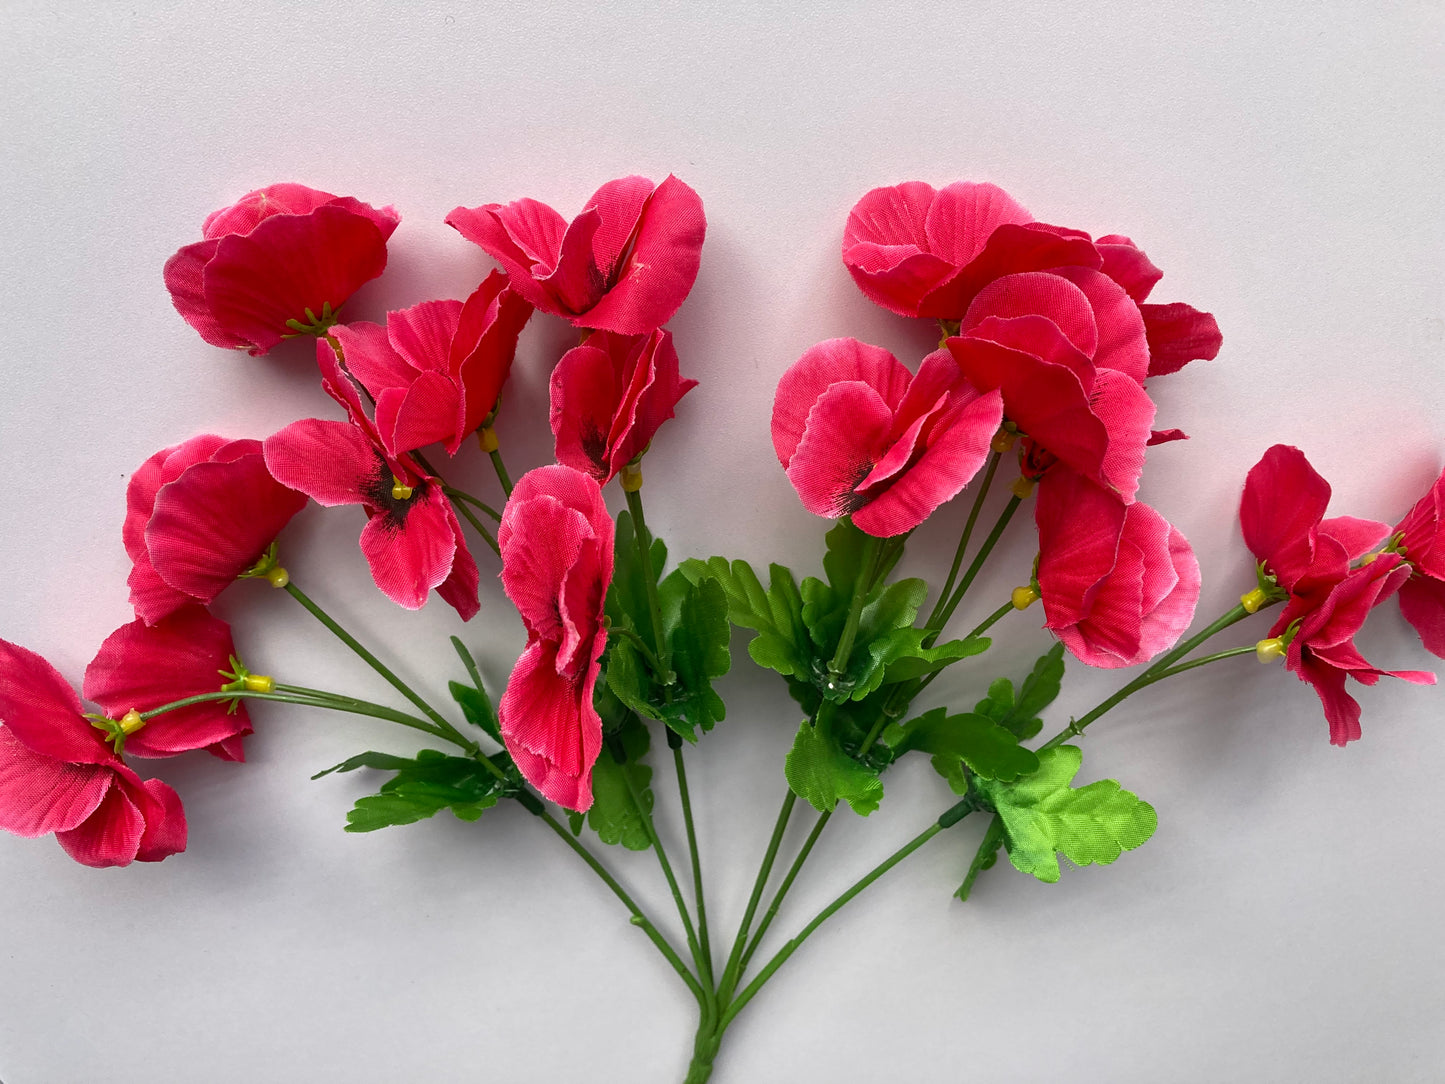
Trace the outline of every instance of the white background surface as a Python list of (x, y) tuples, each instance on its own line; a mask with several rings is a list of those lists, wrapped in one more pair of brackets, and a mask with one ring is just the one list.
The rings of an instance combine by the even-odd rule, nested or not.
[[(61, 4), (0, 3), (0, 291), (1, 635), (40, 651), (76, 680), (106, 633), (129, 618), (120, 534), (126, 476), (154, 449), (206, 430), (261, 437), (299, 416), (336, 416), (300, 344), (258, 361), (207, 347), (170, 309), (160, 267), (212, 211), (258, 185), (292, 179), (401, 210), (388, 273), (351, 303), (354, 318), (472, 289), (490, 263), (441, 221), (452, 207), (533, 195), (571, 216), (601, 181), (630, 172), (680, 175), (703, 195), (710, 223), (701, 273), (673, 327), (686, 374), (701, 380), (646, 461), (649, 517), (679, 555), (719, 552), (816, 571), (823, 529), (799, 505), (771, 453), (766, 425), (776, 378), (813, 341), (851, 334), (917, 361), (934, 333), (868, 304), (837, 258), (846, 211), (868, 187), (910, 179), (996, 181), (1044, 220), (1133, 236), (1166, 273), (1155, 299), (1188, 301), (1219, 316), (1224, 352), (1153, 385), (1161, 419), (1194, 437), (1153, 452), (1142, 492), (1194, 540), (1206, 573), (1205, 620), (1251, 584), (1234, 514), (1245, 470), (1271, 442), (1296, 442), (1335, 485), (1336, 511), (1395, 520), (1437, 474), (1445, 446), (1442, 166), (1445, 15), (1436, 3), (1066, 5), (1041, 3), (702, 5), (585, 4)], [(1365, 740), (1334, 750), (1312, 692), (1288, 675), (1241, 659), (1140, 695), (1089, 733), (1081, 781), (1114, 775), (1158, 807), (1160, 828), (1146, 848), (1046, 887), (1005, 867), (985, 875), (967, 906), (951, 899), (982, 825), (949, 832), (847, 909), (796, 955), (730, 1032), (715, 1081), (1435, 1081), (1444, 1079), (1442, 693), (1391, 683), (1363, 691)], [(358, 836), (341, 833), (345, 810), (375, 779), (308, 775), (360, 749), (413, 750), (409, 734), (381, 724), (258, 706), (245, 767), (197, 755), (153, 765), (186, 800), (191, 849), (164, 864), (101, 872), (74, 866), (51, 840), (0, 839), (0, 1077), (8, 1084), (104, 1081), (664, 1081), (680, 1079), (691, 1043), (692, 1002), (603, 887), (519, 808)], [(783, 789), (780, 766), (798, 721), (777, 680), (754, 669), (736, 640), (728, 719), (689, 757), (716, 925), (736, 923)], [(361, 511), (310, 509), (283, 540), (296, 581), (397, 658), (401, 673), (438, 696), (457, 667), (444, 637), (463, 628), (439, 601), (409, 616), (374, 592), (355, 544)], [(845, 884), (928, 822), (949, 799), (923, 758), (893, 770), (880, 814), (836, 817), (777, 929), (791, 932)], [(250, 662), (296, 683), (387, 694), (282, 595), (250, 582), (220, 604)], [(572, 331), (542, 316), (526, 331), (499, 430), (514, 473), (547, 457), (545, 378)], [(929, 690), (939, 702), (969, 704), (994, 673), (1020, 674), (1045, 644), (1031, 615), (1007, 622), (993, 654)], [(481, 551), (485, 611), (464, 630), (492, 682), (503, 680), (523, 634)], [(938, 579), (966, 508), (956, 501), (916, 536), (904, 570)], [(1381, 665), (1429, 666), (1390, 606), (1361, 640)], [(1024, 528), (958, 623), (965, 628), (1026, 574), (1032, 546)], [(1048, 721), (1051, 731), (1114, 689), (1118, 676), (1076, 673)], [(606, 859), (666, 918), (652, 858), (609, 850)], [(452, 471), (486, 494), (494, 485), (475, 452)], [(658, 769), (663, 818), (674, 826), (670, 770)]]

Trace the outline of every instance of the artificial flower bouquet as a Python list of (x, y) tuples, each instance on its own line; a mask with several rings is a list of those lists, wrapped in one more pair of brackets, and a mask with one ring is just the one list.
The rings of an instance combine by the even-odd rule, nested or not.
[[(1445, 658), (1445, 474), (1396, 525), (1327, 514), (1331, 488), (1295, 447), (1272, 446), (1245, 479), (1239, 521), (1258, 573), (1235, 606), (1192, 633), (1201, 570), (1184, 535), (1136, 496), (1148, 448), (1185, 438), (1178, 428), (1158, 428), (1149, 384), (1221, 349), (1215, 318), (1186, 304), (1148, 301), (1162, 273), (1128, 237), (1044, 224), (991, 183), (900, 184), (864, 194), (843, 227), (842, 261), (865, 296), (902, 317), (937, 322), (939, 347), (912, 365), (851, 337), (825, 340), (780, 370), (770, 429), (779, 463), (806, 509), (828, 520), (819, 577), (705, 553), (678, 558), (648, 528), (642, 497), (646, 454), (691, 388), (667, 325), (697, 276), (707, 225), (698, 193), (672, 176), (608, 181), (571, 221), (533, 198), (453, 210), (446, 221), (499, 265), (463, 300), (426, 300), (374, 322), (353, 318), (347, 299), (384, 269), (397, 212), (289, 183), (258, 189), (211, 216), (163, 270), (176, 310), (209, 344), (262, 356), (287, 340), (313, 340), (324, 409), (263, 438), (201, 435), (151, 455), (130, 477), (122, 532), (135, 620), (108, 636), (76, 688), (36, 653), (0, 640), (0, 828), (25, 837), (52, 834), (74, 860), (96, 868), (162, 860), (186, 850), (187, 826), (180, 795), (135, 762), (200, 750), (240, 763), (255, 700), (383, 719), (423, 734), (414, 757), (362, 751), (322, 772), (365, 772), (377, 785), (347, 813), (347, 831), (368, 832), (450, 812), (468, 822), (511, 800), (600, 877), (698, 1004), (689, 1082), (707, 1080), (729, 1024), (818, 926), (900, 861), (967, 818), (984, 821), (975, 858), (959, 875), (961, 900), (1003, 851), (1014, 868), (1048, 883), (1060, 878), (1060, 856), (1077, 865), (1112, 863), (1154, 833), (1155, 809), (1112, 779), (1075, 787), (1085, 730), (1127, 697), (1174, 675), (1244, 656), (1282, 664), (1317, 692), (1335, 745), (1361, 737), (1360, 708), (1345, 686), (1388, 676), (1432, 684), (1431, 673), (1379, 670), (1354, 647), (1355, 633), (1392, 596), (1429, 651)], [(738, 930), (710, 927), (686, 769), (727, 710), (714, 684), (730, 669), (733, 628), (747, 630), (750, 661), (779, 675), (796, 704), (796, 736), (780, 772), (781, 805)], [(311, 502), (364, 509), (359, 545), (378, 589), (401, 608), (421, 609), (434, 593), (465, 620), (511, 602), (527, 632), (505, 688), (489, 688), (462, 638), (449, 702), (416, 690), (288, 576), (286, 524)], [(840, 804), (864, 818), (881, 804), (888, 767), (907, 754), (925, 754), (938, 775), (938, 816), (783, 941), (768, 936), (787, 896)], [(398, 694), (382, 704), (250, 671), (228, 625), (207, 609), (220, 593), (264, 589), (282, 589)], [(511, 478), (494, 428), (521, 332), (537, 312), (572, 323), (580, 337), (551, 368), (549, 418), (556, 460)], [(684, 935), (668, 936), (607, 868), (607, 846), (654, 851)], [(910, 534), (933, 514), (958, 521), (958, 549), (937, 585), (895, 574)], [(1039, 735), (1068, 668), (1074, 665), (1133, 671), (1098, 706)], [(1015, 613), (1042, 613), (1042, 653), (1024, 674), (989, 667), (990, 628)], [(689, 853), (675, 864), (653, 819), (654, 764), (671, 759)], [(1003, 600), (969, 596), (990, 555), (1009, 545), (1037, 554), (1030, 577)], [(446, 480), (453, 456), (488, 456), (498, 485), (477, 495)], [(941, 704), (928, 688), (957, 666), (970, 696)], [(813, 827), (795, 855), (781, 847), (791, 818), (808, 815)], [(989, 492), (1010, 491), (992, 526), (979, 523)], [(1030, 502), (1034, 531), (1012, 523)]]

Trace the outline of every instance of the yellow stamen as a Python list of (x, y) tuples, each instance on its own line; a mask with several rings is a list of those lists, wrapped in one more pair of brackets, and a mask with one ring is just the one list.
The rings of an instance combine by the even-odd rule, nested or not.
[(126, 735), (131, 735), (146, 725), (139, 711), (131, 708), (119, 721), (119, 726), (122, 733)]
[(276, 566), (266, 572), (265, 577), (270, 584), (276, 588), (281, 588), (286, 586), (289, 582), (289, 573), (284, 567)]
[(1022, 610), (1026, 609), (1040, 598), (1039, 593), (1031, 584), (1014, 588), (1011, 595), (1011, 603), (1016, 610)]
[(1254, 614), (1269, 601), (1269, 596), (1261, 589), (1257, 587), (1240, 596), (1240, 603), (1247, 613)]
[(275, 683), (271, 676), (265, 675), (249, 674), (244, 679), (246, 691), (265, 693), (270, 693), (274, 691)]
[(1286, 652), (1286, 645), (1283, 639), (1279, 637), (1261, 640), (1256, 645), (1256, 654), (1259, 662), (1267, 664), (1285, 656)]
[(394, 483), (391, 493), (394, 500), (408, 500), (413, 494), (413, 487), (407, 485), (398, 478), (394, 477)]
[(624, 466), (619, 474), (620, 483), (622, 488), (625, 492), (636, 492), (642, 487), (643, 481), (640, 464), (634, 462), (630, 462)]
[(1012, 483), (1011, 490), (1014, 495), (1020, 499), (1025, 499), (1033, 494), (1037, 480), (1021, 476)]
[(490, 426), (483, 426), (477, 430), (478, 443), (482, 451), (489, 453), (497, 451), (500, 446), (494, 428)]

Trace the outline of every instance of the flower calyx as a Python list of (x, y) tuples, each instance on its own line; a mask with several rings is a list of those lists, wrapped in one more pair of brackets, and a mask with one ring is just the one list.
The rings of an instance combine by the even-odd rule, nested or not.
[(309, 335), (319, 338), (325, 337), (330, 328), (339, 322), (339, 309), (334, 309), (329, 301), (323, 303), (319, 317), (310, 307), (305, 308), (306, 321), (293, 318), (286, 321), (286, 326), (291, 329), (291, 333), (282, 338), (290, 338), (302, 335)]
[(1240, 596), (1240, 603), (1247, 613), (1253, 614), (1268, 605), (1288, 598), (1289, 594), (1279, 586), (1276, 577), (1267, 571), (1263, 562), (1258, 562), (1256, 568), (1257, 586)]
[(146, 726), (146, 720), (139, 710), (132, 708), (119, 718), (112, 718), (97, 714), (88, 714), (84, 717), (97, 729), (103, 732), (105, 741), (113, 744), (117, 757), (122, 754), (126, 738)]
[(490, 418), (477, 430), (477, 441), (482, 451), (490, 454), (499, 450), (499, 442)]
[(1290, 645), (1298, 632), (1301, 622), (1297, 619), (1279, 636), (1258, 641), (1255, 647), (1257, 660), (1263, 664), (1268, 664), (1284, 657), (1287, 653)]
[(640, 456), (624, 465), (618, 476), (623, 492), (637, 492), (642, 488), (643, 478), (640, 465), (641, 457)]
[[(271, 676), (252, 673), (236, 656), (232, 655), (230, 661), (231, 670), (218, 670), (219, 675), (228, 680), (220, 686), (220, 691), (238, 693), (242, 692), (257, 693), (274, 693), (276, 683)], [(240, 696), (230, 701), (228, 708), (228, 714), (234, 713), (239, 705)]]
[(279, 564), (277, 543), (273, 541), (266, 551), (253, 565), (240, 575), (237, 579), (254, 578), (264, 578), (275, 588), (285, 587), (289, 582), (289, 572)]

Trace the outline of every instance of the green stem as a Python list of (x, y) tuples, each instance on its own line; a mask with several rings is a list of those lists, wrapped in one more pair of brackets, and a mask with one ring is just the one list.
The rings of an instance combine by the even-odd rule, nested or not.
[(745, 964), (744, 951), (750, 927), (768, 880), (788, 823), (796, 803), (796, 795), (790, 788), (783, 801), (761, 865), (756, 876), (751, 894), (726, 964), (718, 991), (719, 1001), (725, 1003), (731, 996)]
[(869, 534), (865, 540), (853, 593), (847, 617), (834, 655), (828, 667), (830, 673), (836, 678), (846, 673), (865, 598), (871, 590), (879, 567), (882, 550), (881, 540)]
[(165, 713), (198, 704), (243, 699), (252, 699), (316, 707), (384, 719), (423, 731), (436, 737), (443, 737), (433, 725), (419, 718), (373, 703), (346, 698), (333, 697), (329, 694), (312, 695), (309, 690), (303, 695), (289, 687), (277, 686), (277, 691), (267, 692), (242, 690), (236, 691), (220, 691), (190, 696), (165, 704), (140, 714), (143, 722)]
[[(965, 640), (971, 640), (979, 637), (1005, 616), (1016, 609), (1011, 600), (1001, 606), (966, 635)], [(946, 669), (946, 665), (920, 679), (909, 697), (910, 701), (930, 685)], [(961, 660), (952, 660), (948, 665)]]
[(718, 1026), (719, 1035), (776, 971), (806, 940), (816, 930), (834, 914), (886, 873), (924, 845), (947, 827), (957, 823), (972, 810), (971, 799), (963, 799), (927, 828), (872, 869), (825, 908), (773, 956), (758, 974), (725, 1009)]
[(955, 592), (943, 609), (927, 626), (933, 633), (934, 638), (947, 623), (986, 561), (1014, 514), (1022, 503), (1022, 498), (1014, 494), (1010, 499), (964, 575)]
[(640, 927), (686, 984), (701, 1007), (705, 1002), (703, 989), (667, 939), (654, 925), (640, 908), (604, 866), (561, 824), (549, 813), (544, 811), (540, 817), (556, 835), (584, 860), (587, 864), (627, 908), (632, 915), (631, 922)]
[(464, 747), (469, 744), (450, 723), (312, 600), (293, 581), (286, 584), (285, 590), (330, 631), (425, 715), (437, 725), (440, 734), (448, 737)]
[(501, 456), (500, 449), (492, 449), (489, 453), (495, 472), (506, 496), (510, 498), (513, 488), (513, 484)]
[(742, 956), (737, 973), (742, 974), (758, 948), (767, 930), (778, 913), (783, 901), (825, 827), (832, 817), (832, 811), (826, 811), (819, 814), (812, 829), (803, 846), (771, 901), (763, 918)]
[(953, 586), (982, 507), (997, 470), (1003, 454), (994, 450), (990, 456), (983, 479), (970, 511), (956, 550), (948, 576), (940, 592), (933, 611), (928, 620), (926, 627), (930, 628), (941, 627), (941, 622), (935, 624)]
[(608, 629), (609, 634), (617, 634), (626, 639), (636, 647), (652, 669), (655, 674), (661, 675), (663, 671), (662, 665), (656, 656), (651, 646), (629, 625), (609, 624)]
[(1155, 680), (1161, 680), (1165, 677), (1173, 676), (1204, 665), (1230, 658), (1248, 655), (1255, 655), (1257, 650), (1255, 645), (1247, 645), (1219, 652), (1175, 665), (1157, 675)]
[(500, 522), (502, 514), (486, 503), (468, 493), (448, 484), (443, 484), (443, 493), (456, 501), (461, 501), (477, 508), (495, 521)]
[(1170, 667), (1213, 636), (1250, 615), (1243, 605), (1237, 605), (1196, 635), (1162, 656), (1139, 676), (1078, 719), (1070, 723), (1035, 751), (1042, 752), (1051, 749), (1080, 734), (1093, 722), (1134, 693), (1170, 675)]
[(698, 933), (701, 955), (700, 964), (703, 982), (712, 986), (712, 956), (704, 895), (704, 887), (689, 790), (681, 745), (681, 738), (669, 729), (668, 734), (669, 744), (672, 749), (684, 820), (693, 877)]
[(454, 509), (462, 515), (482, 538), (493, 552), (500, 558), (501, 553), (498, 541), (492, 534), (481, 522), (473, 511), (461, 500), (449, 494)]

